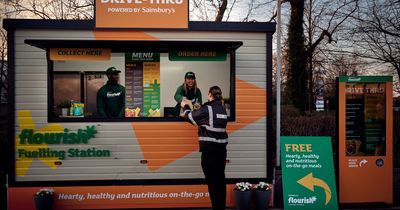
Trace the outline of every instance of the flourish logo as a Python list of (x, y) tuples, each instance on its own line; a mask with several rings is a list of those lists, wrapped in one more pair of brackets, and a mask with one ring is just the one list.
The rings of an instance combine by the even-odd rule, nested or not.
[(357, 82), (361, 81), (361, 77), (349, 77), (348, 80), (348, 82)]
[(301, 198), (291, 197), (288, 198), (288, 203), (291, 204), (314, 204), (317, 200), (316, 196), (311, 196), (313, 197), (305, 197)]

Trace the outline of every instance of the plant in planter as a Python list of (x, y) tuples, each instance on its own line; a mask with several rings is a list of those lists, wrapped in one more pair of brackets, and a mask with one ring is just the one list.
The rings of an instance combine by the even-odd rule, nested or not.
[(271, 188), (269, 184), (264, 182), (259, 182), (258, 184), (254, 185), (253, 190), (254, 188), (254, 202), (256, 209), (257, 210), (264, 210), (268, 209), (268, 204), (270, 199), (271, 193)]
[(253, 185), (248, 182), (238, 182), (240, 183), (236, 183), (236, 185), (234, 189), (234, 200), (235, 206), (237, 210), (246, 210), (248, 209), (251, 197), (251, 192), (252, 186)]
[(71, 104), (70, 100), (65, 100), (61, 101), (58, 105), (59, 108), (68, 108), (72, 105)]
[(54, 201), (54, 197), (55, 193), (53, 189), (48, 189), (45, 188), (41, 189), (35, 193), (34, 198), (35, 206), (36, 210), (52, 210)]
[(71, 102), (68, 100), (64, 100), (60, 102), (57, 106), (57, 107), (61, 109), (63, 117), (64, 116), (68, 115), (68, 110), (71, 106)]

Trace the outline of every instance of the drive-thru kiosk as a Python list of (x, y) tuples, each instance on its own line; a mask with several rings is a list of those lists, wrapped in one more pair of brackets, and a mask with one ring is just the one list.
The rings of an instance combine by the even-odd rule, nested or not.
[[(55, 209), (91, 209), (205, 207), (211, 206), (200, 165), (196, 128), (170, 112), (176, 104), (174, 94), (177, 87), (183, 83), (185, 72), (190, 71), (195, 73), (198, 86), (202, 92), (204, 102), (210, 86), (217, 85), (221, 87), (229, 117), (228, 133), (229, 138), (226, 174), (229, 184), (242, 180), (253, 182), (272, 180), (272, 153), (274, 146), (271, 129), (272, 61), (272, 37), (276, 25), (271, 23), (238, 23), (188, 22), (187, 28), (129, 29), (125, 28), (103, 29), (96, 28), (94, 20), (25, 20), (7, 19), (2, 23), (8, 34), (9, 97), (9, 168), (8, 205), (10, 210), (25, 209), (34, 209), (33, 194), (42, 187), (53, 188), (56, 192)], [(125, 101), (126, 105), (125, 118), (99, 118), (96, 108), (96, 92), (106, 81), (105, 70), (110, 67), (120, 68), (120, 84), (126, 88)], [(72, 102), (66, 115), (62, 114), (58, 106), (66, 101)], [(233, 206), (232, 185), (228, 185), (227, 205)]]
[(339, 104), (338, 109), (338, 131), (339, 135), (338, 144), (338, 156), (339, 202), (344, 204), (361, 203), (380, 203), (393, 204), (393, 121), (392, 76), (342, 76), (338, 78), (338, 99)]

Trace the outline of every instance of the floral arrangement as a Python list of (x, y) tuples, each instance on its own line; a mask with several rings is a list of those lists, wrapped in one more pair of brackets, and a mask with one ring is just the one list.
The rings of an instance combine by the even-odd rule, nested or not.
[(252, 187), (252, 186), (253, 185), (248, 182), (238, 182), (240, 183), (236, 183), (235, 190), (238, 191), (250, 191)]
[(254, 189), (257, 190), (263, 191), (267, 191), (271, 190), (271, 188), (269, 184), (264, 182), (259, 182), (258, 184), (254, 185)]
[(39, 196), (54, 195), (55, 193), (56, 192), (52, 189), (43, 188), (41, 189), (35, 193), (35, 196)]

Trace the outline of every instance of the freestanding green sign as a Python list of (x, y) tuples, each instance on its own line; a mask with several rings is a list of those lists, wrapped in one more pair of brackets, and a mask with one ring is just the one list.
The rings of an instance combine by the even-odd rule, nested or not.
[(333, 166), (332, 147), (330, 137), (303, 137), (293, 136), (291, 137), (281, 137), (281, 151), (283, 187), (284, 209), (289, 210), (293, 209), (300, 210), (308, 210), (312, 209), (325, 210), (338, 210), (334, 168)]

